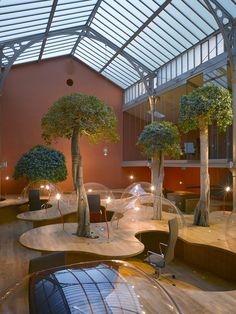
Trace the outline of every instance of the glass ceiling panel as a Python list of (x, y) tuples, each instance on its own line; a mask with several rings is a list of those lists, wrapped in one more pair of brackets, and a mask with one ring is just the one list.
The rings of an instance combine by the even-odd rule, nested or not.
[(76, 50), (77, 54), (80, 55), (86, 52), (87, 56), (91, 55), (91, 58), (95, 63), (97, 58), (99, 62), (99, 70), (103, 69), (102, 68), (110, 59), (115, 53), (116, 52), (104, 44), (98, 41), (86, 37), (81, 40), (81, 41), (79, 45)]
[(96, 0), (78, 1), (68, 1), (66, 2), (62, 0), (59, 0), (54, 13), (50, 30), (54, 30), (64, 28), (68, 28), (77, 26), (82, 25), (86, 23), (97, 1)]
[(38, 59), (41, 48), (42, 42), (37, 42), (28, 48), (19, 56), (15, 62), (15, 64), (19, 64), (21, 63), (33, 61), (37, 61)]
[(236, 16), (236, 1), (234, 0), (225, 0), (221, 2), (224, 2), (220, 4), (223, 5), (226, 10), (235, 18)]
[[(151, 70), (155, 70), (157, 66), (156, 65), (158, 61), (153, 56), (151, 52), (144, 49), (140, 51), (139, 49), (138, 51), (137, 43), (135, 46), (132, 41), (132, 44), (128, 45), (128, 46), (124, 51), (126, 52), (137, 60), (143, 64)], [(163, 64), (163, 62), (158, 65), (158, 66), (162, 64)]]
[[(118, 69), (123, 71), (126, 76), (130, 76), (130, 79), (137, 81), (140, 78), (137, 72), (132, 66), (125, 58), (120, 55), (118, 55), (112, 62), (111, 64)], [(146, 74), (145, 72), (144, 75)]]
[[(122, 77), (129, 82), (130, 85), (140, 79), (140, 78), (137, 72), (131, 65), (127, 63), (126, 59), (123, 58), (125, 57), (120, 56), (116, 58), (112, 61), (112, 63), (105, 69), (108, 71), (112, 71), (110, 72), (115, 73), (117, 72), (122, 79)], [(103, 75), (103, 72), (102, 73)]]
[(122, 88), (125, 89), (131, 85), (124, 82), (124, 81), (119, 79), (116, 75), (108, 73), (108, 71), (104, 71), (103, 74), (106, 77), (110, 80), (114, 82), (114, 83), (118, 85)]
[[(102, 0), (89, 26), (95, 30), (145, 66), (151, 71), (155, 71), (162, 65), (171, 60), (218, 29), (216, 22), (208, 10), (203, 0), (173, 0), (143, 29), (143, 25), (167, 0)], [(57, 30), (59, 32), (68, 28), (86, 25), (89, 20), (98, 0), (57, 0), (56, 10), (52, 12), (54, 0), (0, 0), (0, 42), (17, 39), (29, 35), (44, 34), (50, 25), (49, 32)], [(122, 87), (135, 83), (135, 80), (139, 80), (139, 76), (126, 59), (120, 53), (113, 59), (117, 52), (100, 42), (86, 37), (79, 42), (74, 55), (99, 72), (104, 68), (103, 74)], [(75, 36), (74, 34), (48, 38), (44, 47), (43, 58), (53, 57), (58, 55), (71, 54), (80, 32)], [(37, 60), (41, 50), (41, 42), (30, 47), (17, 59), (16, 63)], [(218, 3), (223, 6), (233, 17), (236, 17), (236, 0), (223, 0)]]
[(75, 52), (74, 55), (76, 57), (83, 62), (89, 66), (97, 71), (101, 70), (100, 69), (100, 68), (97, 62), (92, 61), (90, 57), (89, 59), (84, 53), (84, 55), (77, 52)]
[(97, 68), (99, 72), (104, 65), (104, 61), (101, 57), (97, 57), (95, 53), (91, 53), (90, 51), (86, 49), (78, 48), (76, 52), (76, 56), (78, 57), (82, 57), (87, 58), (85, 59), (93, 64), (96, 64), (96, 68)]
[(93, 20), (93, 29), (97, 30), (97, 31), (109, 40), (113, 42), (118, 46), (120, 47), (129, 39), (129, 35), (123, 32), (121, 33), (119, 30), (117, 33), (117, 27), (115, 28), (109, 21), (105, 20), (99, 16), (98, 15), (99, 19), (95, 17)]
[[(130, 0), (126, 1), (122, 0), (103, 0), (100, 6), (92, 23), (91, 22), (91, 27), (98, 31), (103, 35), (120, 47), (132, 36), (153, 13), (153, 11), (143, 4), (143, 2), (139, 0)], [(159, 9), (159, 5), (153, 1), (150, 1), (153, 10)]]
[[(51, 10), (52, 0), (38, 1), (23, 1), (22, 3), (15, 1), (2, 0), (0, 4), (0, 35), (1, 41), (9, 40), (13, 38), (20, 37), (24, 34), (24, 36), (36, 34), (44, 32), (46, 28), (48, 22), (48, 18)], [(35, 20), (35, 14), (37, 17)]]
[(62, 48), (63, 49), (59, 49), (55, 51), (56, 50), (48, 51), (46, 52), (48, 53), (44, 53), (43, 56), (44, 59), (53, 58), (55, 57), (69, 55), (70, 53), (70, 49), (67, 50)]
[[(192, 1), (186, 0), (182, 0), (181, 3), (183, 3), (187, 6), (189, 7), (196, 12), (196, 14), (200, 15), (202, 19), (206, 23), (207, 23), (210, 28), (213, 28), (208, 32), (212, 32), (218, 28), (217, 24), (214, 18), (210, 12), (197, 0), (190, 0)], [(174, 4), (179, 8), (180, 2), (179, 0), (174, 0), (173, 3)]]
[(43, 57), (49, 53), (53, 53), (53, 51), (59, 51), (60, 49), (61, 54), (64, 54), (63, 51), (67, 54), (69, 49), (69, 54), (72, 49), (77, 39), (77, 36), (58, 36), (56, 37), (52, 37), (47, 39), (42, 57)]

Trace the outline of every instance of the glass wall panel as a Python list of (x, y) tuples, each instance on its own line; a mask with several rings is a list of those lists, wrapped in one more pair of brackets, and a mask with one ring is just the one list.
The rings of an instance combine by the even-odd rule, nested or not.
[(208, 41), (206, 42), (201, 45), (202, 53), (202, 63), (208, 60), (208, 56), (209, 52), (208, 47)]
[(184, 73), (188, 71), (188, 54), (186, 53), (185, 52), (182, 56), (182, 73)]
[(193, 68), (194, 68), (194, 49), (192, 49), (188, 51), (188, 64), (189, 70)]
[(195, 67), (201, 64), (201, 46), (199, 45), (194, 48), (194, 53)]
[(217, 51), (216, 46), (216, 36), (215, 36), (211, 38), (210, 37), (209, 44), (209, 58), (211, 59), (216, 56)]
[(177, 76), (182, 74), (182, 59), (180, 55), (177, 59)]

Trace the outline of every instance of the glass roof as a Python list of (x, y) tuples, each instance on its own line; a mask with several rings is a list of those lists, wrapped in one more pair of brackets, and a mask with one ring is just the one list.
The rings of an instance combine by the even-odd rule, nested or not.
[[(6, 66), (9, 56), (13, 56), (12, 44), (26, 42), (27, 46), (14, 62), (14, 64), (34, 61), (64, 55), (73, 55), (123, 88), (129, 87), (141, 78), (131, 63), (135, 63), (146, 74), (153, 72), (163, 65), (217, 31), (218, 27), (213, 16), (209, 11), (204, 0), (68, 0), (0, 0), (0, 46), (3, 50), (2, 67)], [(227, 15), (232, 18), (236, 18), (236, 0), (231, 0), (218, 1)], [(216, 1), (211, 0), (213, 5)]]

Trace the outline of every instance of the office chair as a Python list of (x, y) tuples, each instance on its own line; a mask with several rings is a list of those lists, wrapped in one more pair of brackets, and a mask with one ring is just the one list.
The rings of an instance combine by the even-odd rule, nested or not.
[[(159, 244), (160, 253), (158, 253), (150, 251), (147, 252), (148, 256), (146, 257), (144, 261), (147, 262), (154, 267), (156, 271), (155, 274), (157, 275), (157, 279), (159, 279), (161, 274), (161, 269), (164, 269), (168, 263), (169, 264), (174, 258), (174, 251), (178, 235), (178, 225), (177, 218), (174, 218), (168, 221), (169, 229), (169, 235), (168, 242), (167, 244), (163, 243)], [(165, 247), (165, 251), (163, 253), (163, 247)], [(175, 278), (174, 276), (171, 277)]]

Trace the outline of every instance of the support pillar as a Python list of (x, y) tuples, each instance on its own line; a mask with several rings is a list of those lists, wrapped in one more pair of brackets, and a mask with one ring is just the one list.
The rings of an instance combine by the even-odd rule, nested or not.
[[(233, 180), (232, 197), (233, 195), (233, 210), (236, 211), (236, 56), (235, 54), (232, 58), (231, 62), (232, 82), (232, 95), (233, 115), (233, 126), (232, 143), (233, 150), (232, 163), (232, 168), (230, 169), (232, 174)], [(236, 29), (235, 27), (234, 34), (236, 34)]]

